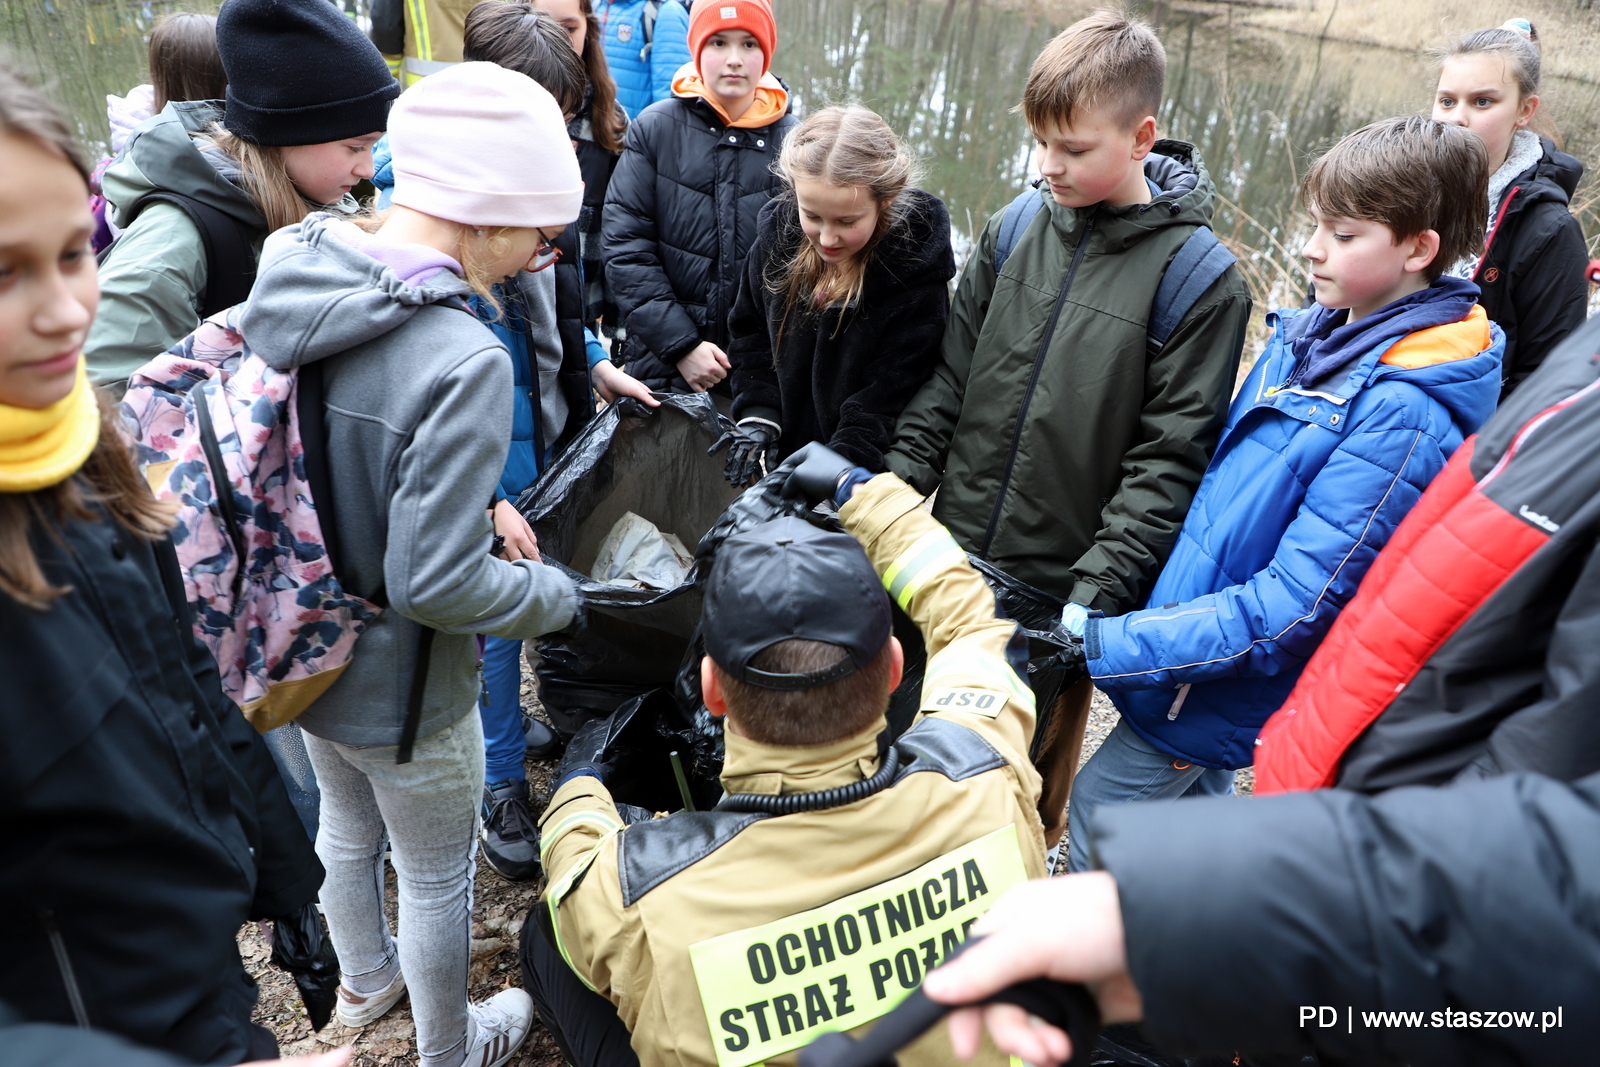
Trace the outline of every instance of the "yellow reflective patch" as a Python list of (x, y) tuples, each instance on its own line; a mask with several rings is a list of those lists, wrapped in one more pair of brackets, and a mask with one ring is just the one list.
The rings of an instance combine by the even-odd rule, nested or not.
[(595, 810), (585, 810), (569, 815), (560, 820), (557, 824), (541, 835), (540, 854), (541, 866), (552, 847), (570, 831), (586, 825), (595, 831), (603, 838), (621, 830), (622, 824), (615, 819)]
[(966, 555), (946, 529), (940, 526), (923, 534), (896, 558), (884, 572), (882, 581), (890, 595), (903, 609), (907, 609), (913, 596), (931, 578), (956, 562), (965, 562)]
[(990, 689), (974, 688), (963, 688), (943, 686), (924, 693), (920, 709), (927, 712), (962, 711), (979, 714), (992, 718), (996, 717), (1009, 698), (1009, 693)]
[(1027, 879), (1015, 826), (1008, 825), (890, 880), (822, 906), (755, 927), (698, 942), (690, 947), (691, 960), (719, 1067), (744, 1067), (804, 1046), (823, 1032), (852, 1029), (886, 1014), (919, 985), (925, 973), (949, 957), (965, 939), (972, 923), (1006, 890)]

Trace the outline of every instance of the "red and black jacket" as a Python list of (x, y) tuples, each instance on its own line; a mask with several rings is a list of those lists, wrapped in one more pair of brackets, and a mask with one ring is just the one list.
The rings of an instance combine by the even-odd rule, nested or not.
[(1569, 781), (1600, 770), (1600, 400), (1600, 318), (1575, 332), (1475, 437), (1463, 445), (1398, 529), (1284, 704), (1263, 729), (1257, 743), (1257, 793), (1336, 786), (1368, 792), (1525, 770)]

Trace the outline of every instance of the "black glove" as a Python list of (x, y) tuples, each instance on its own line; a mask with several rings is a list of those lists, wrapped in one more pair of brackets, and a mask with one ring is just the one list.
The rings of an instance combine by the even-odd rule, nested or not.
[(857, 466), (852, 462), (820, 442), (812, 441), (791, 454), (779, 467), (777, 471), (788, 474), (783, 483), (784, 496), (804, 499), (814, 504), (824, 501), (832, 501), (843, 477)]
[(747, 419), (723, 434), (708, 450), (707, 455), (713, 455), (726, 446), (728, 450), (723, 473), (726, 480), (736, 488), (744, 488), (763, 475), (763, 463), (769, 471), (777, 461), (777, 443), (780, 433), (778, 427), (765, 421)]
[(553, 778), (556, 789), (572, 778), (585, 774), (598, 778), (604, 785), (614, 765), (606, 757), (605, 750), (608, 740), (609, 718), (591, 721), (580, 728), (568, 744)]

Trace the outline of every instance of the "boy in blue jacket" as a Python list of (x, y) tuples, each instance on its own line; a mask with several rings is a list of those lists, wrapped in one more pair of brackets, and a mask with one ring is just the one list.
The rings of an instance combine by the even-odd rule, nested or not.
[(1112, 619), (1067, 607), (1062, 624), (1081, 635), (1086, 669), (1123, 716), (1105, 743), (1079, 772), (1070, 798), (1070, 868), (1087, 869), (1087, 822), (1098, 805), (1181, 795), (1230, 793), (1235, 769), (1252, 764), (1256, 732), (1291, 690), (1303, 667), (1387, 540), (1456, 448), (1491, 414), (1496, 404), (1504, 337), (1476, 303), (1479, 289), (1469, 281), (1442, 276), (1446, 267), (1482, 245), (1488, 164), (1479, 144), (1459, 128), (1416, 116), (1373, 123), (1344, 138), (1306, 173), (1303, 196), (1317, 227), (1305, 248), (1317, 305), (1268, 315), (1272, 336), (1236, 399), (1177, 543), (1144, 608)]

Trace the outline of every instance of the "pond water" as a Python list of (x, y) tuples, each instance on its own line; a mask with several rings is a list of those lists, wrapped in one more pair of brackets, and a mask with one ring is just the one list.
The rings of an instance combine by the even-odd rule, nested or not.
[[(962, 252), (975, 232), (1033, 176), (1030, 141), (1020, 115), (1013, 113), (1031, 61), (1053, 34), (1089, 9), (1063, 0), (777, 0), (780, 45), (775, 69), (795, 90), (803, 108), (853, 100), (874, 108), (905, 136), (928, 166), (924, 186), (947, 200)], [(1423, 58), (1407, 52), (1321, 39), (1316, 32), (1282, 33), (1236, 25), (1228, 5), (1188, 5), (1181, 13), (1158, 1), (1141, 7), (1159, 30), (1169, 53), (1168, 99), (1160, 118), (1161, 134), (1197, 143), (1223, 198), (1214, 225), (1240, 255), (1258, 297), (1281, 300), (1302, 286), (1297, 246), (1304, 219), (1295, 210), (1295, 182), (1317, 150), (1371, 119), (1425, 109), (1431, 96), (1430, 68)], [(143, 81), (144, 37), (156, 18), (170, 10), (214, 10), (214, 4), (160, 0), (0, 0), (0, 35), (15, 61), (44, 82), (75, 119), (86, 142), (103, 148), (106, 137), (104, 97)], [(1571, 150), (1593, 171), (1600, 162), (1600, 83), (1548, 78), (1544, 94)], [(1600, 237), (1595, 178), (1579, 188), (1577, 207), (1592, 242)], [(366, 0), (342, 0), (358, 19)]]

